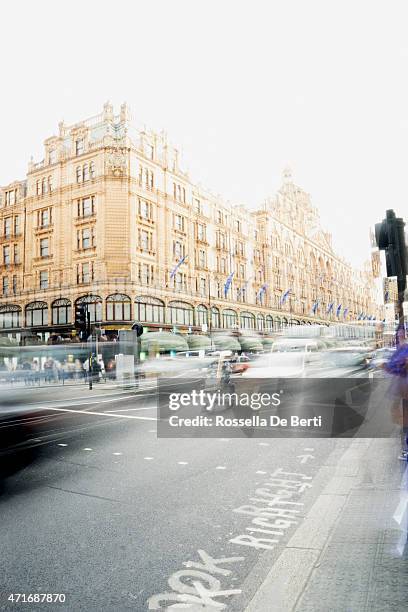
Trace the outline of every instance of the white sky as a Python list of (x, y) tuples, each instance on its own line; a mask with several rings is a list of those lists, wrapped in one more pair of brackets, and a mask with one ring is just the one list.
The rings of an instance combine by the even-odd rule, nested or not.
[(224, 0), (139, 0), (107, 2), (103, 0), (27, 1), (1, 2), (0, 63), (2, 88), (0, 107), (0, 185), (24, 177), (30, 155), (42, 159), (42, 140), (56, 132), (58, 121), (75, 122), (99, 112), (107, 98), (117, 107), (127, 100), (137, 120), (154, 129), (166, 129), (173, 143), (180, 146), (193, 179), (228, 199), (254, 207), (279, 187), (282, 168), (291, 165), (296, 183), (311, 193), (314, 204), (319, 207), (324, 225), (332, 232), (338, 252), (357, 265), (369, 256), (368, 227), (383, 218), (386, 208), (394, 208), (401, 216), (407, 213), (408, 183), (406, 179), (408, 122), (408, 7), (405, 1), (345, 0), (276, 0), (243, 2)]

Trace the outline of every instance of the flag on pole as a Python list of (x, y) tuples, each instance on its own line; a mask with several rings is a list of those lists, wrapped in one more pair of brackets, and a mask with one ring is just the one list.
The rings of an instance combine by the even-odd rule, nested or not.
[(265, 284), (261, 286), (257, 294), (257, 298), (261, 301), (262, 301), (262, 297), (264, 293), (266, 293), (267, 288), (267, 284)]
[(315, 314), (316, 314), (316, 313), (318, 309), (319, 304), (319, 300), (317, 299), (314, 303), (312, 307), (312, 313)]
[(287, 289), (289, 290), (286, 290), (282, 296), (281, 295), (280, 304), (283, 305), (285, 303), (289, 295), (290, 295), (291, 289)]
[(343, 304), (339, 304), (336, 310), (336, 316), (339, 317), (341, 311), (342, 305)]
[(234, 274), (234, 272), (231, 272), (227, 278), (224, 287), (224, 297), (226, 298), (230, 287), (231, 285)]
[(335, 302), (331, 302), (328, 306), (327, 310), (327, 314), (329, 314), (333, 311), (334, 303)]
[(343, 318), (346, 318), (347, 314), (349, 310), (349, 308), (345, 308), (343, 312)]
[(170, 274), (170, 279), (173, 279), (175, 275), (180, 267), (186, 260), (188, 257), (188, 255), (185, 255), (176, 265), (173, 269)]

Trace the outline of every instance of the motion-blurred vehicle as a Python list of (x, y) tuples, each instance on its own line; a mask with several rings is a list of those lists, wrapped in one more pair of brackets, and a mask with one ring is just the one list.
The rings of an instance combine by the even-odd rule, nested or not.
[(306, 351), (300, 351), (278, 352), (273, 352), (261, 355), (246, 364), (247, 367), (240, 372), (235, 372), (236, 375), (245, 378), (303, 378), (306, 374), (305, 363), (306, 365)]
[(30, 401), (30, 391), (23, 389), (10, 388), (7, 384), (0, 387), (0, 481), (12, 475), (29, 464), (36, 456), (38, 448), (36, 441), (42, 430), (42, 423), (45, 417)]
[(276, 341), (275, 341), (272, 347), (272, 353), (298, 353), (303, 354), (306, 362), (311, 362), (319, 360), (319, 351), (325, 349), (325, 345), (322, 341), (315, 339), (291, 338), (282, 338)]
[(369, 365), (370, 370), (374, 371), (378, 370), (382, 370), (384, 366), (389, 360), (395, 352), (395, 347), (385, 347), (376, 350), (372, 355)]

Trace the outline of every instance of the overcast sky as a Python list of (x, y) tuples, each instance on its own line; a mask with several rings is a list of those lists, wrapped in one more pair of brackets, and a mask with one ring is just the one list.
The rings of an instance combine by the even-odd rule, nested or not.
[(229, 200), (255, 207), (280, 186), (282, 168), (291, 165), (296, 183), (311, 193), (314, 204), (319, 207), (324, 225), (332, 232), (338, 252), (357, 265), (369, 256), (368, 227), (384, 217), (385, 208), (393, 208), (404, 217), (408, 212), (407, 152), (408, 148), (408, 5), (405, 1), (345, 0), (286, 0), (252, 1), (206, 0), (57, 1), (39, 0), (32, 2), (1, 2), (1, 110), (0, 185), (24, 177), (31, 154), (36, 161), (42, 158), (42, 141), (57, 131), (58, 120), (73, 123), (99, 112), (108, 98), (117, 107), (126, 100), (138, 121), (154, 129), (166, 129), (172, 141), (181, 148), (192, 178)]

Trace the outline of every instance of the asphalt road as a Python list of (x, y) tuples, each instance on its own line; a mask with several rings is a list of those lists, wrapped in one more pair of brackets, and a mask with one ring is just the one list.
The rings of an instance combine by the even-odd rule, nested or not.
[[(52, 398), (43, 393), (39, 399), (43, 413), (53, 417), (37, 441), (38, 453), (35, 461), (7, 481), (0, 497), (1, 610), (138, 611), (190, 604), (189, 611), (229, 609), (242, 612), (333, 475), (326, 465), (329, 457), (341, 457), (353, 441), (346, 439), (248, 439), (228, 438), (206, 439), (156, 439), (156, 403), (147, 395), (136, 395), (130, 390), (108, 389), (97, 385), (93, 393), (82, 389), (52, 389)], [(283, 521), (278, 528), (253, 523), (254, 508), (267, 505), (268, 494), (283, 495), (275, 519)], [(11, 593), (65, 593), (66, 603), (13, 603), (7, 600)], [(253, 529), (275, 529), (275, 535)]]

